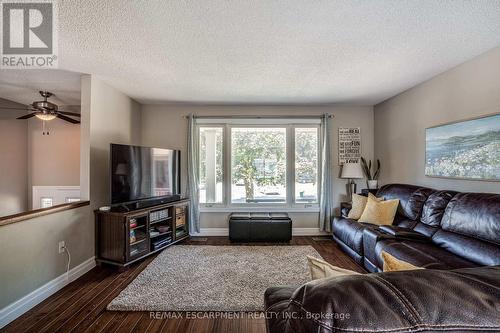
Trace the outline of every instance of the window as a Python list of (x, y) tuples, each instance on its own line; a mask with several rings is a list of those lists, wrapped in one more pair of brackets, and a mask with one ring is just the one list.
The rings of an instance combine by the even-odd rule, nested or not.
[(287, 199), (286, 190), (287, 190), (286, 171), (287, 162), (286, 145), (286, 128), (231, 128), (231, 203), (286, 203)]
[(274, 122), (269, 120), (240, 121), (217, 119), (217, 125), (215, 122), (199, 123), (199, 185), (200, 203), (209, 207), (218, 206), (225, 207), (242, 206), (293, 207), (310, 207), (318, 204), (319, 146), (319, 121), (294, 122), (281, 119)]
[(310, 202), (318, 202), (318, 128), (295, 128), (295, 202), (309, 203)]
[(33, 186), (32, 189), (32, 209), (36, 210), (37, 209), (47, 208), (66, 203), (70, 203), (80, 201), (80, 186)]
[(223, 163), (223, 152), (222, 147), (223, 141), (223, 128), (219, 127), (200, 127), (200, 150), (199, 164), (200, 192), (200, 203), (208, 203), (210, 204), (223, 202), (223, 175), (222, 171)]
[(49, 197), (44, 197), (40, 198), (40, 208), (45, 208), (52, 207), (53, 205), (53, 198)]

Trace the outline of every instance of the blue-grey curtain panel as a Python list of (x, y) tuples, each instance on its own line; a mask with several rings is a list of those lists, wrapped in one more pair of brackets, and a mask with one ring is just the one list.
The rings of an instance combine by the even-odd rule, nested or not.
[(321, 127), (321, 158), (320, 201), (319, 228), (323, 231), (331, 232), (331, 221), (333, 214), (333, 205), (332, 176), (331, 149), (330, 151), (331, 146), (329, 116), (327, 113), (322, 116)]
[(200, 233), (199, 210), (199, 191), (198, 187), (199, 181), (198, 156), (199, 158), (198, 148), (199, 150), (198, 139), (195, 116), (191, 114), (188, 118), (187, 157), (188, 174), (187, 175), (187, 193), (190, 198), (189, 220), (190, 232)]

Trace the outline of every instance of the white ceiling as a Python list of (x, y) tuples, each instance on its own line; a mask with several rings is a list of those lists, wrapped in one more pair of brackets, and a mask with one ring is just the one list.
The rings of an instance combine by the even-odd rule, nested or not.
[(38, 70), (34, 69), (24, 70), (10, 70), (0, 70), (0, 97), (23, 104), (30, 104), (34, 101), (43, 99), (38, 92), (42, 90), (50, 91), (55, 95), (48, 100), (59, 105), (79, 105), (81, 97), (80, 88), (80, 74), (78, 73), (59, 70)]
[(183, 1), (59, 0), (59, 68), (66, 70), (97, 75), (110, 84), (142, 103), (180, 102), (185, 103), (284, 104), (337, 103), (371, 105), (379, 102), (478, 55), (500, 44), (500, 1), (426, 0), (314, 0), (239, 0)]

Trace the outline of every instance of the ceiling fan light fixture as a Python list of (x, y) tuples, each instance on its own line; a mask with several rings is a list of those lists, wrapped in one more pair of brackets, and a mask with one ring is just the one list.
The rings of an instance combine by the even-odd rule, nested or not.
[(48, 121), (52, 120), (56, 118), (56, 115), (54, 114), (49, 114), (39, 113), (41, 114), (36, 114), (35, 116), (40, 119), (46, 121)]

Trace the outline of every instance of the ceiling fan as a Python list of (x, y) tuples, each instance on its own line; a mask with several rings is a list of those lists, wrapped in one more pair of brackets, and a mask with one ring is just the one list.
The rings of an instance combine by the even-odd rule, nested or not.
[(68, 112), (60, 110), (57, 105), (47, 100), (54, 94), (47, 91), (39, 91), (40, 95), (45, 99), (42, 101), (35, 101), (31, 104), (28, 105), (26, 109), (24, 108), (0, 107), (0, 108), (4, 109), (21, 110), (33, 111), (33, 112), (17, 118), (15, 119), (27, 119), (32, 117), (36, 117), (44, 122), (59, 118), (63, 120), (77, 125), (80, 121), (70, 117), (80, 117), (80, 114), (72, 112)]

